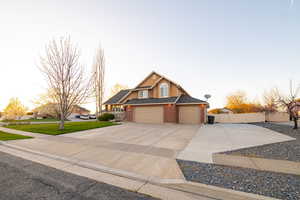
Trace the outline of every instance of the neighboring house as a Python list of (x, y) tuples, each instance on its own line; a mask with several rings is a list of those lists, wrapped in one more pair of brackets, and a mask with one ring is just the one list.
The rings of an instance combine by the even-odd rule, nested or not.
[[(59, 118), (58, 107), (58, 105), (53, 103), (49, 103), (38, 107), (33, 110), (33, 114), (36, 119), (36, 117), (51, 118)], [(80, 106), (76, 105), (74, 106), (73, 106), (72, 110), (68, 118), (68, 119), (75, 118), (77, 114), (78, 115), (86, 115), (90, 113), (90, 111)]]
[(207, 113), (214, 114), (233, 114), (233, 111), (227, 108), (216, 108), (211, 110)]
[(87, 109), (77, 105), (75, 105), (75, 107), (74, 105), (71, 113), (68, 118), (69, 119), (73, 119), (77, 117), (75, 116), (82, 115), (89, 115), (90, 113), (91, 112)]
[(152, 72), (140, 83), (135, 88), (126, 90), (122, 90), (104, 103), (106, 111), (120, 110), (124, 109), (125, 113), (125, 120), (128, 121), (144, 123), (172, 123), (195, 124), (200, 124), (206, 122), (206, 115), (209, 104), (205, 101), (191, 97), (181, 86), (167, 78), (155, 72)]

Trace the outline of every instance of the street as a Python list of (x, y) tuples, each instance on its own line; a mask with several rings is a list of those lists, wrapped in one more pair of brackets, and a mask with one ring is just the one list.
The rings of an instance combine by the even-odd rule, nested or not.
[(132, 200), (136, 199), (141, 200), (151, 200), (155, 198), (122, 189), (114, 186), (99, 182), (83, 177), (64, 172), (59, 170), (42, 165), (26, 160), (1, 152), (0, 153), (0, 200), (28, 200), (32, 199), (37, 200), (61, 200), (59, 199), (68, 200), (95, 200), (119, 200)]

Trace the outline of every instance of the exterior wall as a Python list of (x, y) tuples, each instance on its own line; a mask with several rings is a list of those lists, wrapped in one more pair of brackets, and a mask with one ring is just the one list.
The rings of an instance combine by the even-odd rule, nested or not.
[(266, 118), (265, 120), (269, 122), (284, 122), (289, 121), (290, 116), (289, 115), (288, 113), (284, 112), (275, 112), (273, 113), (266, 113)]
[(241, 114), (213, 114), (214, 117), (215, 115), (215, 122), (224, 123), (243, 123), (260, 122), (265, 122), (265, 113), (245, 113)]
[(178, 96), (184, 93), (181, 89), (180, 89), (174, 84), (165, 79), (162, 79), (162, 80), (158, 82), (158, 84), (152, 89), (154, 90), (153, 95), (154, 98), (160, 98), (159, 87), (160, 89), (160, 84), (165, 83), (167, 83), (169, 86), (169, 95), (170, 97), (174, 96)]
[(206, 106), (204, 105), (199, 105), (200, 109), (200, 123), (205, 123), (206, 121)]
[(125, 102), (130, 99), (138, 98), (138, 92), (137, 91), (133, 91), (132, 93), (131, 91), (131, 94), (125, 98), (122, 102)]
[(132, 122), (133, 120), (134, 107), (130, 106), (127, 106), (125, 109), (125, 120), (128, 121)]
[(152, 74), (152, 75), (142, 82), (139, 86), (152, 86), (157, 80), (161, 78), (161, 77), (156, 74)]
[(167, 123), (178, 123), (177, 110), (177, 109), (176, 105), (172, 104), (167, 104), (169, 105), (164, 105), (164, 122)]

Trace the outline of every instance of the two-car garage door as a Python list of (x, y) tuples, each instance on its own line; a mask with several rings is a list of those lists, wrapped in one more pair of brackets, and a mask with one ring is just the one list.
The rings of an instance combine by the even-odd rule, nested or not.
[(146, 106), (142, 107), (136, 107), (134, 110), (134, 120), (135, 122), (144, 123), (163, 123), (163, 106)]
[[(164, 107), (162, 106), (138, 106), (134, 108), (133, 116), (133, 120), (134, 122), (143, 123), (148, 123), (159, 124), (164, 123)], [(204, 122), (204, 115), (203, 111), (200, 107), (199, 105), (181, 105), (177, 107), (177, 122), (181, 124), (199, 124)]]

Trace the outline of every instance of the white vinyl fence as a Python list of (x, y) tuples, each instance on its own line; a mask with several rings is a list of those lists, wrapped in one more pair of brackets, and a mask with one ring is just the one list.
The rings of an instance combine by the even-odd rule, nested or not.
[(263, 113), (251, 113), (231, 114), (213, 114), (211, 115), (215, 116), (215, 122), (222, 123), (243, 123), (262, 122), (268, 121), (271, 122), (280, 122), (289, 121), (289, 114), (287, 113), (280, 112), (265, 114), (267, 113), (261, 112)]

